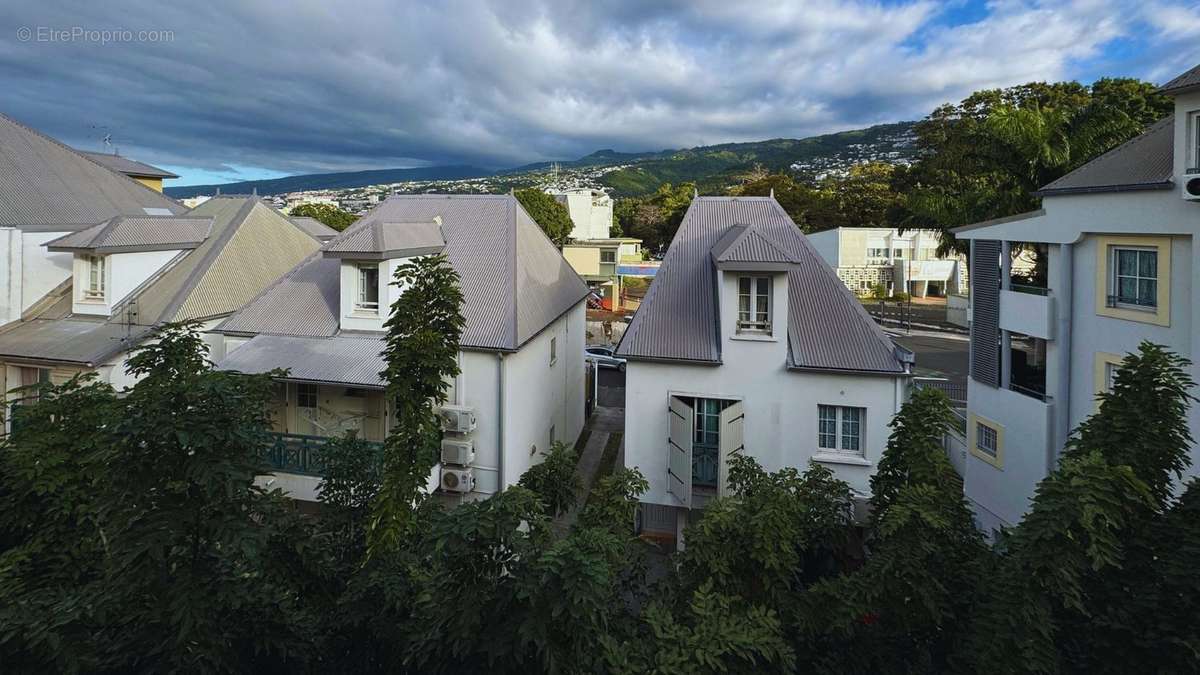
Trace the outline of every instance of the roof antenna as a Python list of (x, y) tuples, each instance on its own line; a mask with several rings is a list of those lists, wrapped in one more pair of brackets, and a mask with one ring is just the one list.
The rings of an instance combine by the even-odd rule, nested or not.
[(773, 199), (775, 198), (774, 191), (773, 187), (771, 188), (770, 189), (770, 198)]

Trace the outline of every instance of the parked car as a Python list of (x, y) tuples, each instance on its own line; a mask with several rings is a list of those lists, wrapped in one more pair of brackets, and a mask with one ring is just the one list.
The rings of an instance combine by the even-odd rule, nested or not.
[(623, 373), (626, 368), (626, 359), (615, 356), (613, 348), (598, 346), (585, 347), (585, 358), (594, 361), (598, 367), (605, 368), (614, 368)]

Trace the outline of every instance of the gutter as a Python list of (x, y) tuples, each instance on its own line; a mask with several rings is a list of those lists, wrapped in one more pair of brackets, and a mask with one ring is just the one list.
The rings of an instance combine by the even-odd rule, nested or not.
[(497, 408), (498, 412), (497, 419), (497, 447), (498, 451), (497, 466), (498, 479), (497, 492), (503, 491), (504, 487), (505, 429), (505, 364), (506, 354), (500, 351), (497, 355)]
[(1064, 188), (1041, 190), (1030, 193), (1036, 197), (1042, 197), (1062, 195), (1086, 194), (1154, 190), (1168, 190), (1174, 188), (1174, 182), (1170, 180), (1150, 183), (1118, 184), (1118, 185)]
[(1062, 407), (1055, 418), (1055, 441), (1051, 446), (1047, 459), (1047, 474), (1054, 470), (1057, 465), (1070, 433), (1070, 385), (1072, 345), (1072, 326), (1071, 317), (1073, 309), (1073, 243), (1060, 244), (1060, 272), (1058, 302), (1058, 328), (1057, 337), (1059, 356), (1057, 365), (1058, 389), (1055, 409)]

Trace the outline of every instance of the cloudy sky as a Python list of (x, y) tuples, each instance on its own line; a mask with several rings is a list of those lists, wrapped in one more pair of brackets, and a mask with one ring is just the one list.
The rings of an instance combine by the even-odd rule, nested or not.
[(937, 104), (958, 99), (976, 89), (1031, 81), (1136, 76), (1160, 83), (1200, 62), (1200, 6), (1175, 0), (1045, 2), (1014, 0), (983, 2), (890, 1), (886, 2), (665, 1), (483, 0), (346, 2), (209, 0), (193, 3), (74, 0), (9, 0), (0, 6), (0, 111), (74, 145), (96, 150), (107, 133), (123, 154), (172, 169), (185, 178), (172, 184), (212, 183), (301, 173), (455, 163), (495, 168), (542, 160), (575, 158), (604, 147), (630, 151), (814, 134), (920, 117)]

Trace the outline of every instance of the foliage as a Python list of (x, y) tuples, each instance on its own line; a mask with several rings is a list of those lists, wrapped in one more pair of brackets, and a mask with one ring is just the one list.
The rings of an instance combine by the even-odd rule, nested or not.
[(540, 463), (529, 468), (521, 477), (518, 484), (532, 491), (541, 501), (545, 508), (545, 514), (550, 517), (555, 517), (569, 510), (576, 502), (580, 484), (576, 469), (578, 454), (573, 447), (561, 442), (554, 442)]
[(528, 214), (542, 229), (553, 243), (560, 248), (570, 240), (570, 236), (574, 226), (567, 207), (560, 203), (547, 193), (535, 188), (527, 188), (514, 191), (514, 195)]
[(326, 442), (321, 449), (323, 473), (318, 492), (318, 501), (324, 508), (321, 521), (322, 527), (327, 533), (339, 561), (348, 565), (357, 564), (365, 550), (367, 529), (370, 521), (371, 508), (382, 486), (381, 457), (376, 445), (360, 439), (351, 431), (343, 436)]
[(463, 297), (458, 275), (443, 253), (411, 259), (397, 267), (392, 284), (404, 290), (391, 307), (391, 312), (386, 324), (386, 346), (382, 354), (387, 364), (380, 376), (386, 383), (386, 395), (393, 405), (393, 424), (384, 446), (382, 485), (373, 504), (368, 541), (368, 553), (398, 548), (405, 533), (413, 524), (412, 514), (427, 497), (423, 488), (440, 452), (441, 429), (436, 408), (446, 402), (448, 382), (459, 374), (458, 358), (459, 346), (465, 321), (461, 311)]
[(340, 209), (332, 204), (318, 203), (306, 203), (292, 208), (289, 214), (292, 217), (311, 217), (331, 228), (340, 232), (344, 230), (358, 220), (358, 216)]
[(869, 162), (854, 166), (844, 174), (833, 174), (809, 183), (798, 181), (788, 174), (772, 174), (758, 177), (729, 189), (730, 195), (765, 196), (772, 194), (796, 224), (808, 233), (841, 227), (889, 227), (900, 206), (902, 195), (893, 189), (892, 179), (895, 169), (892, 165), (880, 162)]
[(622, 232), (631, 237), (641, 239), (645, 250), (658, 255), (664, 254), (679, 227), (696, 191), (695, 183), (684, 183), (677, 186), (667, 183), (660, 186), (653, 193), (643, 197), (622, 199), (617, 201), (614, 207), (614, 217), (619, 220)]
[(293, 667), (315, 656), (319, 644), (313, 604), (323, 595), (310, 570), (324, 559), (280, 493), (255, 486), (267, 422), (265, 410), (271, 387), (270, 376), (248, 376), (212, 371), (194, 324), (161, 328), (155, 341), (137, 349), (128, 362), (129, 373), (144, 378), (122, 396), (89, 375), (42, 388), (38, 402), (27, 405), (27, 426), (0, 451), (5, 549), (0, 555), (0, 658), (13, 670), (40, 670), (43, 663), (65, 672), (226, 672)]

